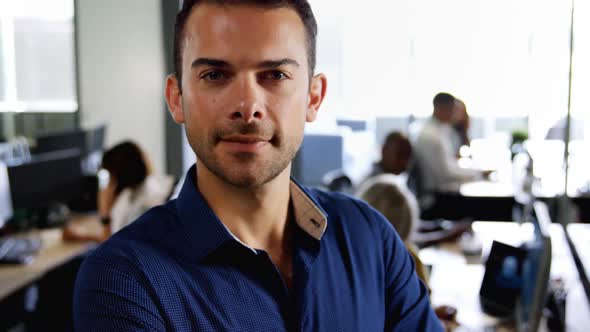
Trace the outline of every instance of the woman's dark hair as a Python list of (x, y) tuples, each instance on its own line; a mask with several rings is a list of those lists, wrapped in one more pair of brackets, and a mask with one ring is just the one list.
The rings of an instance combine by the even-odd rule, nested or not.
[(126, 188), (135, 188), (144, 181), (148, 174), (148, 167), (142, 151), (137, 144), (130, 141), (126, 141), (112, 147), (103, 154), (102, 163), (102, 167), (108, 171), (111, 177), (115, 178), (117, 182), (117, 186), (115, 190), (117, 195)]
[(247, 5), (270, 9), (285, 8), (290, 8), (295, 10), (303, 23), (306, 32), (307, 52), (307, 56), (310, 79), (313, 74), (315, 68), (316, 56), (316, 47), (317, 25), (313, 12), (307, 0), (184, 0), (182, 8), (176, 17), (173, 52), (175, 73), (181, 91), (182, 93), (182, 50), (184, 39), (186, 22), (194, 7), (203, 3), (213, 4), (226, 6)]

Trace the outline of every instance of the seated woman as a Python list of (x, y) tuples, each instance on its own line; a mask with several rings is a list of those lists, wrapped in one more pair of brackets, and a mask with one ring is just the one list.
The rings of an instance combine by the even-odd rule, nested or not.
[(99, 236), (82, 234), (69, 226), (64, 229), (63, 236), (64, 240), (90, 240), (100, 242), (106, 240), (109, 236), (131, 223), (145, 212), (152, 207), (162, 204), (168, 200), (174, 187), (175, 181), (173, 176), (152, 174), (151, 166), (146, 156), (136, 143), (125, 141), (113, 147), (104, 153), (102, 160), (101, 173), (107, 175), (108, 180), (102, 181), (98, 195), (98, 211), (104, 226), (103, 232)]
[(417, 274), (426, 285), (428, 280), (425, 267), (417, 256), (417, 249), (413, 243), (413, 239), (417, 233), (419, 210), (416, 200), (410, 191), (402, 184), (397, 176), (392, 174), (383, 174), (368, 179), (362, 183), (356, 194), (360, 198), (379, 211), (390, 221), (405, 244), (415, 261)]

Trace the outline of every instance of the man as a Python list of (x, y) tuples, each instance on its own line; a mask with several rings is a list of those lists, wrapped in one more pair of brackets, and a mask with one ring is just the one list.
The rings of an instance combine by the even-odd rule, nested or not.
[(439, 93), (434, 97), (433, 102), (434, 109), (432, 117), (423, 125), (414, 144), (414, 151), (419, 172), (421, 186), (420, 191), (423, 193), (458, 191), (460, 184), (470, 181), (481, 179), (487, 174), (479, 170), (463, 168), (458, 165), (452, 142), (452, 129), (451, 124), (454, 117), (454, 110), (456, 106), (455, 99), (453, 96), (447, 93)]
[(77, 279), (74, 311), (76, 328), (80, 330), (219, 331), (405, 331), (442, 329), (430, 307), (426, 288), (416, 277), (412, 261), (399, 238), (385, 219), (365, 204), (341, 195), (324, 193), (302, 187), (290, 179), (291, 162), (302, 140), (305, 122), (314, 121), (326, 91), (326, 77), (321, 74), (314, 76), (316, 23), (307, 1), (213, 1), (186, 0), (177, 18), (176, 33), (176, 73), (167, 79), (166, 98), (174, 120), (185, 125), (188, 139), (198, 158), (196, 166), (190, 169), (178, 198), (150, 211), (112, 237), (87, 258)]
[(374, 165), (370, 177), (384, 173), (391, 173), (397, 175), (399, 175), (406, 172), (412, 155), (412, 147), (410, 142), (406, 136), (400, 132), (394, 131), (387, 136), (382, 147), (381, 156), (381, 160)]

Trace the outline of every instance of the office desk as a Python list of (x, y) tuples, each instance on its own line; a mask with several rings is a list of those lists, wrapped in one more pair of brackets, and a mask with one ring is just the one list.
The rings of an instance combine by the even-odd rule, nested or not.
[[(475, 213), (474, 219), (479, 220), (496, 220), (507, 221), (511, 220), (511, 210), (514, 203), (515, 187), (509, 182), (480, 181), (462, 184), (459, 191), (460, 195), (460, 199), (458, 203), (454, 203), (459, 207), (477, 205), (477, 209), (469, 212)], [(579, 221), (586, 221), (590, 220), (590, 195), (583, 195), (570, 188), (569, 192), (569, 196), (574, 205), (578, 208), (579, 216)], [(534, 192), (537, 198), (547, 201), (553, 200), (557, 195), (561, 195), (564, 191), (552, 190), (545, 190), (542, 188), (537, 188)]]
[[(95, 245), (87, 242), (64, 242), (62, 239), (62, 229), (48, 229), (42, 230), (32, 231), (41, 237), (42, 241), (42, 247), (35, 259), (31, 264), (25, 265), (6, 265), (0, 266), (0, 301), (1, 301), (16, 291), (26, 286), (39, 279), (46, 273), (65, 263), (71, 259), (80, 256)], [(71, 221), (76, 227), (83, 228), (88, 232), (99, 232), (101, 226), (98, 217), (95, 215), (73, 216)]]
[[(446, 304), (455, 306), (458, 310), (457, 319), (463, 327), (476, 329), (497, 324), (497, 319), (482, 312), (479, 303), (479, 291), (485, 270), (481, 257), (465, 257), (457, 243), (447, 243), (436, 247), (421, 249), (419, 256), (424, 263), (433, 266), (429, 282), (432, 291), (431, 300), (434, 306)], [(565, 239), (563, 227), (558, 224), (552, 224), (550, 230), (552, 242), (552, 255), (551, 278), (562, 277), (568, 291), (566, 314), (566, 331), (586, 331), (590, 323), (590, 305), (584, 294), (583, 288), (578, 276), (575, 265)], [(474, 222), (473, 227), (474, 232), (482, 241), (482, 257), (486, 257), (489, 252), (493, 239), (512, 245), (518, 245), (532, 235), (532, 225), (521, 225), (509, 222)], [(499, 330), (511, 331), (510, 326)]]
[(462, 196), (473, 197), (496, 197), (500, 198), (505, 197), (514, 197), (514, 187), (512, 184), (504, 182), (482, 181), (475, 181), (462, 184), (460, 187), (460, 193)]

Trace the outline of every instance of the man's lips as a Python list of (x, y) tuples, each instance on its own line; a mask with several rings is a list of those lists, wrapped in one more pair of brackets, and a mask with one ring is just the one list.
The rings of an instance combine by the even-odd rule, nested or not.
[(221, 140), (226, 142), (235, 143), (250, 144), (263, 142), (267, 142), (270, 140), (258, 136), (240, 135), (233, 135), (235, 136), (223, 137)]
[(250, 136), (240, 135), (238, 136), (231, 136), (222, 138), (220, 142), (223, 146), (231, 151), (238, 152), (256, 152), (258, 151), (269, 143), (269, 140), (258, 136)]

